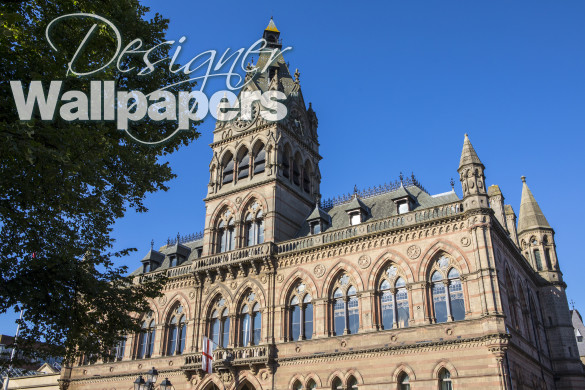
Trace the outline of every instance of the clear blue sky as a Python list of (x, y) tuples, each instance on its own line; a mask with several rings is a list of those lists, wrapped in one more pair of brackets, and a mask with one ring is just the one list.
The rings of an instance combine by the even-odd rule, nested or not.
[[(286, 57), (293, 70), (299, 67), (304, 100), (312, 102), (320, 123), (322, 191), (324, 198), (351, 191), (355, 185), (361, 188), (395, 180), (401, 172), (414, 174), (431, 193), (448, 191), (450, 177), (456, 178), (456, 192), (462, 194), (456, 172), (466, 131), (486, 168), (487, 184), (499, 184), (507, 201), (518, 213), (521, 193), (521, 178), (523, 174), (555, 232), (560, 265), (568, 286), (567, 294), (581, 312), (585, 313), (581, 241), (584, 236), (585, 207), (580, 202), (584, 200), (585, 84), (585, 1), (462, 1), (302, 2), (253, 1), (187, 2), (170, 0), (144, 2), (170, 19), (169, 40), (188, 36), (182, 52), (195, 55), (205, 50), (246, 47), (260, 37), (272, 14), (284, 44), (295, 48)], [(203, 137), (168, 159), (179, 177), (170, 183), (170, 191), (149, 196), (146, 203), (150, 211), (141, 215), (131, 212), (114, 227), (117, 248), (136, 247), (139, 252), (120, 262), (135, 270), (153, 238), (156, 246), (165, 244), (167, 237), (201, 231), (204, 223), (204, 202), (207, 188), (213, 124), (211, 118), (199, 128)], [(14, 334), (13, 315), (0, 316), (0, 333)]]

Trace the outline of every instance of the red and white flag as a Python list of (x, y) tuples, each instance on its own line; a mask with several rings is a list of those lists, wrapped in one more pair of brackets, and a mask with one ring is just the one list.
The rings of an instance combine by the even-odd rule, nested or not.
[(213, 349), (212, 346), (212, 342), (208, 337), (204, 336), (203, 337), (203, 341), (202, 364), (202, 370), (210, 374), (212, 373)]

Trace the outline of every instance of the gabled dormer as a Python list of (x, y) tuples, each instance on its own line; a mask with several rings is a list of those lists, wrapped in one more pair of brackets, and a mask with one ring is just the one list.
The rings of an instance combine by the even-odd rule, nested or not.
[(345, 209), (346, 213), (348, 214), (350, 226), (358, 225), (366, 220), (370, 212), (368, 207), (362, 202), (357, 193), (357, 188), (354, 188), (354, 195), (351, 201)]
[(397, 214), (402, 214), (407, 213), (413, 210), (416, 203), (416, 198), (401, 184), (397, 191), (393, 193), (391, 198), (395, 205)]
[(176, 243), (167, 250), (167, 255), (169, 258), (169, 268), (177, 266), (182, 264), (189, 256), (191, 252), (191, 249), (180, 243), (180, 238), (178, 235)]
[(310, 230), (310, 234), (318, 234), (324, 231), (331, 226), (331, 218), (329, 214), (320, 207), (318, 203), (317, 203), (315, 208), (306, 220), (308, 222)]
[(153, 249), (153, 245), (151, 242), (151, 250), (147, 254), (141, 261), (143, 265), (142, 273), (147, 273), (155, 270), (160, 267), (163, 262), (166, 256), (160, 252)]

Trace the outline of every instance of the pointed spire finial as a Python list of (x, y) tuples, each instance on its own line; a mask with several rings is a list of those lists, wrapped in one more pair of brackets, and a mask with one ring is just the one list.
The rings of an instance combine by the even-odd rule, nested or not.
[(526, 183), (526, 177), (525, 176), (521, 176), (521, 179), (523, 183)]
[(572, 307), (572, 310), (575, 310), (575, 303), (573, 299), (571, 299), (570, 303)]
[(154, 241), (152, 238), (150, 245), (151, 243), (151, 250), (153, 250), (154, 245)]
[(450, 184), (453, 191), (454, 191), (454, 187), (455, 183), (453, 178), (450, 179)]
[(401, 171), (399, 176), (400, 182), (401, 186), (403, 183), (403, 174)]
[(300, 73), (298, 69), (299, 68), (297, 68), (294, 74), (295, 83), (299, 84), (300, 82)]
[(177, 236), (177, 239), (176, 244), (179, 245), (180, 241), (180, 234), (178, 231), (176, 238)]
[(459, 168), (460, 170), (464, 165), (473, 164), (483, 165), (472, 145), (470, 141), (467, 132), (464, 138), (464, 143), (461, 156)]
[(358, 190), (357, 185), (354, 185), (354, 196), (358, 197), (357, 196)]

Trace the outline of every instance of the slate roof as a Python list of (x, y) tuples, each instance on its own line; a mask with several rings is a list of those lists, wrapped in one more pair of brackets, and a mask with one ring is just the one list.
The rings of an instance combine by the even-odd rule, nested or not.
[[(413, 200), (413, 210), (420, 210), (434, 207), (460, 200), (454, 191), (450, 191), (445, 193), (434, 195), (430, 195), (418, 186), (412, 185), (413, 186), (401, 187), (396, 190), (391, 191), (367, 198), (362, 198), (358, 200), (369, 210), (369, 214), (366, 218), (366, 222), (379, 219), (384, 219), (398, 214), (394, 200), (400, 198), (406, 194), (410, 195)], [(349, 226), (349, 217), (346, 210), (354, 208), (349, 201), (346, 203), (337, 205), (332, 208), (327, 210), (327, 214), (331, 217), (331, 225), (327, 227), (324, 231), (341, 228)], [(310, 234), (310, 228), (306, 221), (297, 234), (297, 237), (302, 237)]]

